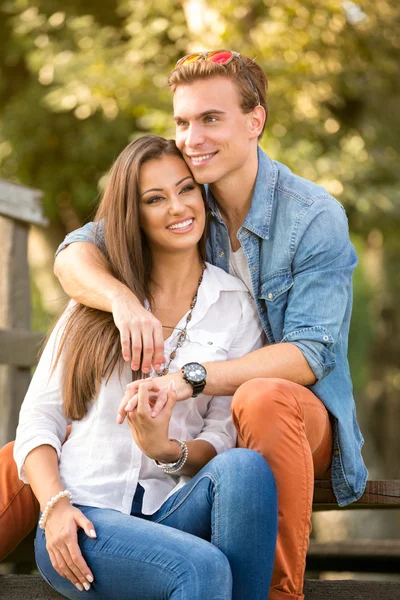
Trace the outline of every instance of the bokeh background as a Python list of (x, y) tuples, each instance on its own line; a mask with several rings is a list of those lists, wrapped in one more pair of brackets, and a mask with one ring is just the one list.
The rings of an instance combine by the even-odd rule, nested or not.
[[(248, 0), (244, 4), (229, 0), (109, 0), (103, 3), (92, 0), (1, 0), (0, 5), (1, 72), (0, 91), (0, 177), (42, 190), (44, 210), (51, 222), (47, 229), (31, 228), (29, 254), (32, 275), (33, 329), (44, 331), (66, 300), (52, 273), (53, 252), (64, 235), (92, 217), (110, 163), (130, 140), (148, 132), (174, 137), (171, 98), (166, 86), (168, 73), (179, 57), (194, 50), (225, 48), (238, 50), (256, 60), (268, 74), (270, 115), (262, 146), (272, 158), (287, 164), (296, 173), (323, 185), (346, 206), (352, 238), (360, 257), (354, 280), (354, 306), (350, 343), (350, 359), (359, 419), (366, 439), (365, 456), (372, 478), (400, 478), (400, 288), (399, 265), (400, 235), (400, 3), (396, 0)], [(314, 532), (321, 539), (342, 539), (346, 537), (399, 537), (400, 519), (395, 513), (364, 515), (353, 512), (316, 516)]]

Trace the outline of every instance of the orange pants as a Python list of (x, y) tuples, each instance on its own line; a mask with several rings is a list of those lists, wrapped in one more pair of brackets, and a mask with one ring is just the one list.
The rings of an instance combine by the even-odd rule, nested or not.
[(4, 559), (10, 552), (15, 549), (22, 540), (37, 524), (39, 512), (39, 505), (31, 490), (30, 486), (25, 484), (19, 479), (16, 465), (13, 458), (13, 452), (14, 442), (11, 442), (0, 449), (0, 560)]
[(300, 385), (281, 379), (252, 379), (241, 386), (234, 395), (232, 403), (233, 420), (239, 436), (238, 445), (256, 450), (266, 458), (275, 476), (278, 494), (278, 533), (277, 548), (270, 592), (267, 600), (304, 600), (303, 589), (306, 557), (311, 529), (311, 519), (314, 478), (320, 479), (329, 477), (332, 454), (332, 430), (329, 413), (319, 399), (308, 389)]

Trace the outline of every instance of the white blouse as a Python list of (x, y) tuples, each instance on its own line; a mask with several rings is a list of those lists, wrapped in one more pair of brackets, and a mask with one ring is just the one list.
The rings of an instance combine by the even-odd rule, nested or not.
[[(154, 514), (168, 497), (190, 480), (186, 475), (176, 478), (166, 474), (144, 455), (135, 443), (127, 423), (116, 425), (116, 414), (126, 386), (132, 380), (130, 365), (125, 363), (120, 378), (117, 367), (107, 383), (103, 380), (97, 397), (88, 404), (88, 411), (83, 419), (72, 422), (71, 434), (64, 444), (66, 426), (70, 423), (64, 416), (61, 389), (62, 359), (49, 380), (52, 361), (63, 325), (62, 318), (51, 336), (42, 355), (21, 408), (14, 453), (20, 478), (27, 483), (23, 465), (28, 453), (38, 446), (46, 444), (54, 447), (58, 455), (62, 485), (72, 493), (74, 504), (111, 508), (129, 514), (138, 481), (145, 490), (142, 509), (144, 514)], [(263, 345), (264, 337), (254, 302), (242, 282), (214, 266), (207, 264), (196, 305), (187, 329), (187, 340), (178, 351), (170, 366), (170, 372), (178, 371), (184, 364), (193, 361), (201, 363), (238, 358)], [(203, 439), (212, 444), (218, 453), (235, 446), (236, 434), (230, 415), (231, 397), (201, 395), (176, 404), (171, 417), (169, 437), (185, 440)], [(168, 357), (176, 344), (176, 339), (186, 320), (186, 314), (165, 343), (165, 352)]]

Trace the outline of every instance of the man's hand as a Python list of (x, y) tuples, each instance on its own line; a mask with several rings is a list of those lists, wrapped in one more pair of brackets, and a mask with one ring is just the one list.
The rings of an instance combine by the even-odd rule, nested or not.
[(167, 399), (163, 411), (159, 414), (157, 418), (152, 418), (148, 387), (144, 382), (139, 385), (137, 397), (138, 399), (136, 407), (127, 414), (127, 421), (137, 446), (141, 449), (144, 454), (150, 458), (164, 462), (176, 462), (180, 455), (180, 450), (177, 444), (169, 439), (169, 427), (171, 415), (176, 402), (176, 392), (172, 381), (167, 390)]
[(161, 322), (142, 306), (133, 294), (127, 288), (114, 296), (112, 303), (112, 313), (116, 327), (119, 329), (122, 349), (122, 354), (125, 361), (130, 361), (132, 370), (135, 371), (141, 369), (143, 373), (148, 373), (152, 364), (156, 371), (160, 371), (161, 367), (166, 361), (164, 354), (164, 342)]
[(117, 423), (122, 424), (129, 413), (135, 409), (138, 403), (138, 390), (141, 385), (145, 386), (148, 393), (148, 402), (151, 409), (149, 415), (153, 418), (158, 416), (167, 402), (168, 391), (169, 385), (173, 382), (175, 386), (176, 401), (183, 401), (188, 399), (192, 396), (193, 390), (191, 386), (183, 378), (181, 371), (169, 374), (157, 378), (137, 380), (127, 385), (124, 397), (121, 401), (117, 415)]
[(96, 536), (95, 530), (93, 525), (80, 510), (72, 506), (68, 501), (61, 499), (54, 507), (50, 513), (45, 525), (46, 546), (53, 568), (63, 577), (68, 579), (76, 586), (79, 591), (90, 590), (90, 584), (94, 579), (91, 571), (85, 562), (78, 544), (77, 531), (80, 526), (83, 529), (88, 537), (95, 538)]

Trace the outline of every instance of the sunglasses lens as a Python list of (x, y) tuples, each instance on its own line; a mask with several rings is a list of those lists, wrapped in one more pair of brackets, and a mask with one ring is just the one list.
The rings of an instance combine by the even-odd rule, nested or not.
[(177, 62), (176, 67), (181, 67), (185, 65), (189, 64), (198, 60), (201, 55), (201, 53), (194, 53), (182, 58)]
[(233, 52), (223, 50), (221, 51), (210, 52), (207, 57), (207, 61), (208, 60), (212, 62), (220, 64), (224, 64), (228, 62), (233, 56)]

